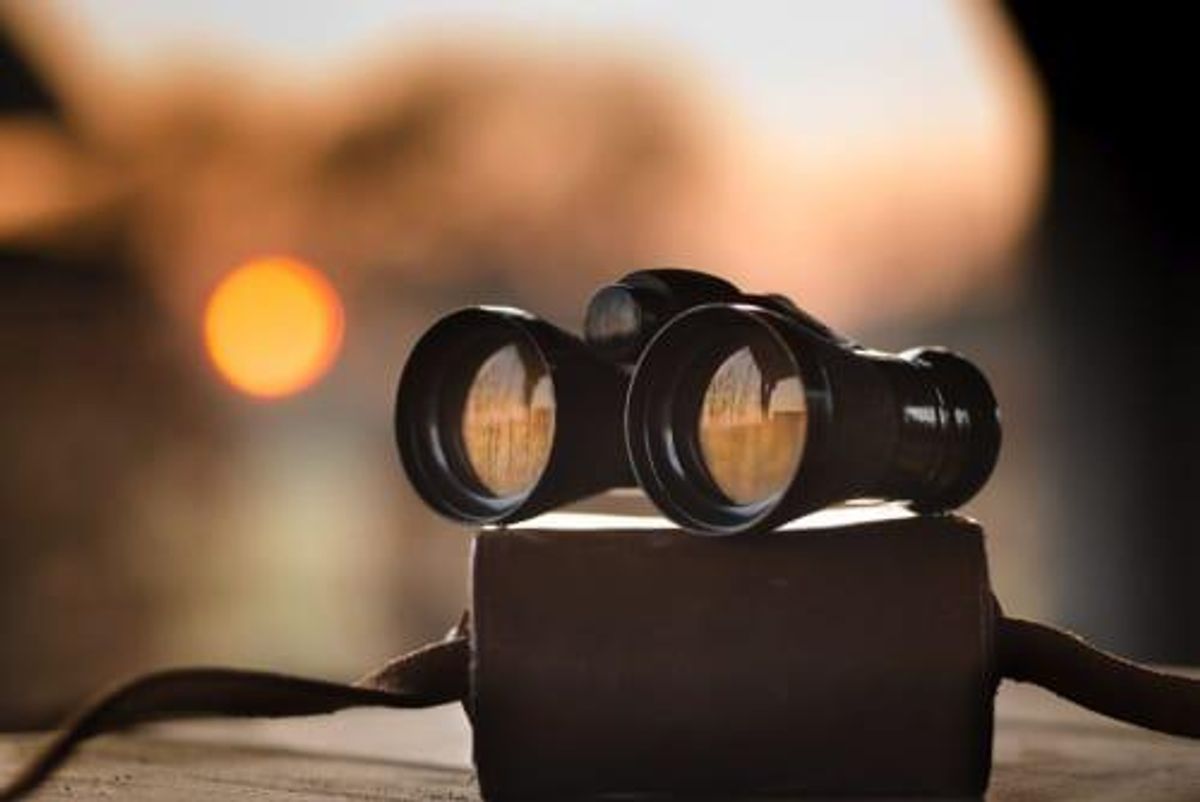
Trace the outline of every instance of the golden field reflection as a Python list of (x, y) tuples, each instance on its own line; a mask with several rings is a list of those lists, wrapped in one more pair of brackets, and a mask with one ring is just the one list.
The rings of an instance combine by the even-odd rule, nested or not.
[(768, 381), (751, 349), (746, 346), (726, 359), (715, 372), (703, 398), (698, 426), (701, 453), (710, 475), (723, 494), (736, 503), (747, 504), (762, 501), (783, 490), (793, 475), (803, 455), (807, 425), (807, 414), (803, 386), (799, 377), (792, 375)]
[(553, 440), (555, 405), (552, 382), (540, 358), (511, 343), (501, 348), (486, 359), (476, 373), (468, 392), (463, 411), (462, 426), (463, 445), (470, 465), (480, 483), (498, 498), (524, 492), (538, 479), (548, 460)]

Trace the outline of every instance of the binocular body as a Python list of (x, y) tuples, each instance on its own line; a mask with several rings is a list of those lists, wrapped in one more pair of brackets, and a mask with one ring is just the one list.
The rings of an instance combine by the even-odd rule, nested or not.
[(438, 512), (468, 524), (511, 523), (613, 487), (639, 485), (666, 516), (697, 534), (727, 534), (766, 530), (832, 503), (855, 498), (904, 499), (923, 512), (953, 509), (970, 498), (987, 480), (999, 452), (1000, 430), (995, 399), (985, 378), (970, 362), (944, 349), (922, 349), (895, 355), (864, 349), (838, 335), (782, 297), (744, 294), (722, 279), (691, 271), (656, 270), (636, 272), (597, 292), (589, 305), (584, 340), (523, 311), (498, 307), (473, 307), (452, 313), (435, 324), (416, 345), (400, 379), (395, 427), (402, 461), (419, 494)]

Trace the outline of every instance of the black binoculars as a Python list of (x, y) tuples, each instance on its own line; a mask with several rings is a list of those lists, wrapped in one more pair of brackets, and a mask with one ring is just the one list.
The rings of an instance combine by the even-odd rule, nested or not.
[(866, 349), (840, 336), (781, 296), (747, 294), (720, 278), (689, 270), (659, 269), (634, 272), (596, 292), (589, 302), (582, 339), (523, 311), (501, 307), (470, 307), (441, 318), (416, 344), (400, 379), (396, 409), (396, 434), (402, 462), (416, 490), (435, 510), (459, 522), (507, 524), (608, 489), (639, 485), (662, 512), (684, 528), (702, 535), (766, 531), (835, 502), (857, 499), (903, 500), (922, 513), (953, 509), (969, 500), (987, 481), (999, 452), (1000, 428), (996, 400), (984, 375), (966, 359), (942, 348), (918, 348), (897, 355)]

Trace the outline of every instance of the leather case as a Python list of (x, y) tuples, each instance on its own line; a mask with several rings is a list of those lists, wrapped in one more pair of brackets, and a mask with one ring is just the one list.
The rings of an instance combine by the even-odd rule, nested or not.
[(982, 531), (976, 523), (958, 516), (907, 516), (850, 523), (817, 515), (798, 527), (756, 537), (708, 538), (686, 534), (660, 522), (584, 521), (553, 515), (517, 529), (482, 531), (474, 541), (472, 582), (473, 638), (469, 709), (474, 725), (474, 758), (483, 795), (490, 800), (617, 794), (911, 796), (961, 797), (982, 794), (990, 771), (993, 699), (998, 680), (993, 639), (997, 611), (989, 585)]

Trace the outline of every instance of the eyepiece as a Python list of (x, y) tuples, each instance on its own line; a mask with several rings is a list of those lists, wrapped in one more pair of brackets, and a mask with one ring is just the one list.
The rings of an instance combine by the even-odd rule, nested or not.
[(606, 489), (632, 482), (622, 442), (621, 406), (628, 378), (618, 367), (598, 358), (577, 338), (525, 312), (508, 308), (473, 307), (442, 317), (417, 343), (401, 376), (396, 403), (396, 436), (403, 465), (419, 495), (437, 511), (455, 520), (474, 523), (507, 523)]
[(632, 272), (613, 283), (600, 288), (590, 299), (586, 312), (584, 328), (586, 341), (599, 353), (612, 360), (630, 365), (636, 362), (644, 346), (659, 329), (678, 313), (692, 307), (708, 303), (739, 300), (742, 296), (737, 287), (723, 279), (696, 271), (674, 268), (660, 268)]
[(763, 531), (830, 504), (854, 498), (901, 499), (924, 511), (946, 510), (967, 501), (984, 484), (996, 460), (1000, 435), (995, 401), (984, 377), (971, 363), (949, 352), (928, 348), (898, 356), (851, 347), (805, 315), (750, 305), (714, 304), (685, 311), (663, 327), (646, 348), (629, 388), (626, 415), (627, 446), (638, 481), (662, 512), (692, 531), (711, 534)]

